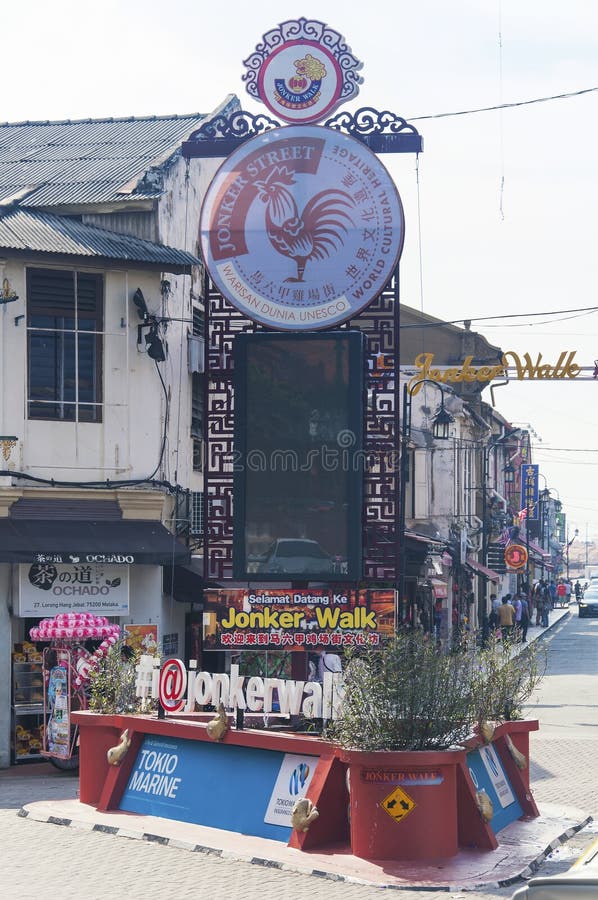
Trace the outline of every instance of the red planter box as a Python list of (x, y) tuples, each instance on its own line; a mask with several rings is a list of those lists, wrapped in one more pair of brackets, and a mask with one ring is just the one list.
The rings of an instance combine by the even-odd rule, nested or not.
[(381, 752), (341, 751), (340, 759), (348, 765), (350, 789), (350, 810), (351, 848), (354, 855), (367, 859), (425, 859), (455, 856), (459, 849), (459, 836), (457, 806), (457, 772), (459, 765), (464, 764), (466, 753), (462, 750), (449, 751)]
[[(350, 851), (356, 856), (372, 860), (432, 860), (452, 857), (465, 847), (494, 849), (499, 845), (490, 823), (485, 822), (476, 803), (476, 789), (468, 767), (467, 753), (483, 743), (480, 738), (472, 738), (464, 749), (437, 751), (345, 751), (315, 736), (261, 731), (228, 731), (222, 743), (235, 746), (239, 755), (251, 747), (319, 757), (317, 769), (307, 794), (321, 814), (307, 833), (293, 831), (288, 845), (308, 851), (348, 841), (346, 775), (349, 782)], [(209, 740), (201, 716), (159, 720), (152, 716), (102, 715), (81, 711), (72, 715), (80, 727), (80, 800), (104, 810), (117, 808), (145, 734), (202, 741)], [(529, 768), (519, 769), (509, 743), (529, 760), (529, 732), (538, 728), (537, 721), (506, 722), (497, 728), (492, 742), (525, 817), (539, 815), (529, 789)], [(116, 745), (124, 728), (128, 728), (132, 746), (119, 767), (107, 765), (106, 750)], [(211, 777), (209, 772), (198, 772), (198, 779)]]

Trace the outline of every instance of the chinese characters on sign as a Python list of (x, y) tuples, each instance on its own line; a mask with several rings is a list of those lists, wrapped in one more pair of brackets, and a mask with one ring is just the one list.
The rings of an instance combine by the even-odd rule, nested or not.
[(239, 648), (254, 649), (282, 649), (293, 650), (378, 644), (381, 636), (393, 634), (395, 621), (395, 592), (391, 590), (384, 591), (268, 590), (222, 590), (204, 591), (204, 650), (213, 650)]
[(538, 492), (539, 466), (527, 463), (521, 466), (521, 485), (522, 495), (521, 502), (522, 510), (526, 510), (528, 520), (535, 521), (538, 519)]
[(39, 562), (32, 565), (19, 565), (19, 616), (37, 618), (57, 615), (61, 613), (86, 611), (104, 615), (118, 616), (127, 614), (129, 609), (129, 570), (127, 566), (114, 566), (82, 563), (72, 564), (57, 564), (49, 562)]
[(272, 130), (245, 143), (228, 157), (209, 186), (202, 209), (200, 227), (203, 255), (211, 277), (224, 296), (244, 314), (256, 322), (285, 331), (313, 331), (343, 323), (371, 303), (389, 281), (400, 256), (404, 237), (404, 220), (401, 202), (392, 178), (377, 157), (364, 144), (340, 132), (316, 126), (291, 126)]

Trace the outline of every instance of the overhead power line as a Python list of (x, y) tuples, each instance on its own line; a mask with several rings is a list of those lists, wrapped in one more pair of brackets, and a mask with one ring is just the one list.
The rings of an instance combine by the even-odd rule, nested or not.
[(598, 87), (592, 87), (590, 88), (538, 98), (515, 102), (499, 104), (492, 106), (449, 112), (440, 113), (414, 117), (406, 117), (409, 122), (441, 118), (470, 115), (486, 112), (519, 107), (558, 100), (567, 99), (587, 94), (598, 91)]
[(486, 321), (525, 318), (541, 316), (551, 316), (575, 313), (590, 313), (598, 311), (598, 306), (590, 307), (565, 309), (550, 311), (521, 313), (517, 314), (506, 314), (489, 316), (471, 317), (467, 316), (451, 320), (437, 320), (427, 323), (417, 323), (400, 325), (401, 329), (436, 327), (443, 325), (458, 325), (467, 322), (482, 322)]

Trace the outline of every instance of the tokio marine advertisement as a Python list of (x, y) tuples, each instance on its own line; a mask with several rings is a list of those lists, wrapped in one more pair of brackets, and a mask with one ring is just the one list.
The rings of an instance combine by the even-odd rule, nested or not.
[(204, 650), (218, 650), (230, 648), (300, 650), (311, 648), (362, 646), (379, 644), (381, 637), (393, 635), (395, 624), (395, 590), (276, 590), (261, 589), (208, 590), (204, 592), (203, 632)]

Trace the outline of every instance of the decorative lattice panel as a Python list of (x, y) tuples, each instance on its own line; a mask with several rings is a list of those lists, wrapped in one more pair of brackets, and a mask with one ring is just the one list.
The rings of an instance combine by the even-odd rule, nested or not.
[[(359, 329), (365, 334), (367, 343), (367, 409), (364, 440), (365, 460), (363, 517), (364, 581), (397, 581), (397, 529), (399, 466), (398, 461), (398, 417), (397, 382), (399, 329), (398, 275), (379, 296), (361, 315), (350, 322), (349, 327)], [(255, 331), (259, 328), (235, 309), (208, 281), (206, 287), (208, 327), (208, 349), (206, 391), (207, 454), (205, 476), (206, 525), (205, 542), (206, 577), (217, 581), (232, 578), (234, 430), (233, 349), (235, 335), (244, 331)]]

